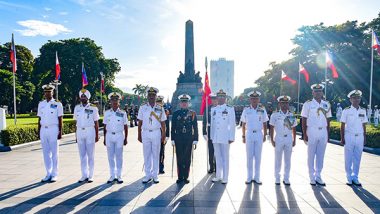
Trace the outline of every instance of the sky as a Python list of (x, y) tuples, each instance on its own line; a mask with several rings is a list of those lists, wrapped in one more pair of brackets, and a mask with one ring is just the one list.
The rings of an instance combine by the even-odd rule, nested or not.
[[(132, 92), (132, 88), (137, 84), (144, 84), (157, 87), (165, 98), (171, 97), (175, 89), (179, 71), (184, 71), (185, 27), (185, 22), (190, 19), (194, 22), (195, 70), (200, 71), (203, 79), (205, 74), (205, 56), (210, 60), (224, 58), (235, 61), (235, 95), (242, 93), (245, 88), (254, 86), (254, 81), (260, 77), (273, 61), (279, 62), (289, 58), (289, 51), (294, 47), (291, 40), (297, 33), (297, 29), (304, 25), (314, 25), (322, 22), (328, 25), (340, 24), (348, 20), (357, 20), (361, 22), (368, 22), (377, 17), (380, 11), (378, 0), (275, 0), (262, 1), (244, 0), (67, 0), (14, 0), (10, 1), (0, 0), (0, 44), (10, 41), (11, 33), (15, 33), (15, 43), (29, 47), (35, 57), (39, 56), (39, 48), (49, 40), (57, 40), (82, 37), (89, 37), (102, 47), (106, 58), (117, 58), (121, 65), (121, 72), (117, 73), (115, 85), (126, 92)], [(61, 74), (64, 75), (64, 67)]]

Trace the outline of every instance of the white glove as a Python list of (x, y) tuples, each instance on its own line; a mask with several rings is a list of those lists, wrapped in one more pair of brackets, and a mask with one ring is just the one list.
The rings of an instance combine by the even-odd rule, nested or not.
[(193, 141), (193, 145), (197, 145), (198, 141)]
[(208, 139), (207, 135), (203, 135), (203, 138), (206, 140), (204, 141), (208, 141)]
[(165, 140), (167, 142), (169, 138), (170, 137), (166, 137)]
[(173, 139), (171, 142), (172, 146), (175, 146), (175, 141)]

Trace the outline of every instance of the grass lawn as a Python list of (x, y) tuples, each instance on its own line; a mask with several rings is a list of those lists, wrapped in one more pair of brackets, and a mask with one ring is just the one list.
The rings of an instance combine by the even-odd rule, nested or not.
[[(38, 122), (38, 117), (32, 117), (28, 118), (21, 118), (17, 119), (17, 123), (18, 127), (20, 125), (28, 125), (37, 124)], [(7, 127), (11, 127), (15, 126), (14, 123), (14, 119), (6, 119)], [(74, 119), (70, 118), (64, 118), (63, 121), (71, 121)]]

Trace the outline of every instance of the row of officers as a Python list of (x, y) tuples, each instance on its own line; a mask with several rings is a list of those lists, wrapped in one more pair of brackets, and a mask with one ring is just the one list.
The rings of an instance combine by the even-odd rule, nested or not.
[[(163, 97), (157, 96), (158, 89), (151, 87), (146, 90), (148, 102), (140, 107), (137, 115), (138, 123), (138, 141), (143, 145), (144, 167), (145, 176), (141, 182), (146, 183), (150, 182), (159, 183), (158, 173), (164, 173), (164, 151), (170, 135), (173, 148), (172, 173), (173, 169), (175, 150), (178, 179), (177, 183), (189, 183), (189, 174), (193, 152), (198, 142), (197, 114), (189, 108), (190, 96), (186, 94), (179, 96), (180, 104), (180, 109), (173, 113), (171, 121), (171, 128), (169, 132), (168, 110), (163, 107)], [(275, 149), (275, 168), (274, 173), (276, 185), (290, 185), (290, 175), (292, 148), (296, 145), (296, 132), (297, 120), (294, 114), (289, 109), (290, 96), (278, 96), (279, 110), (273, 113), (269, 119), (266, 110), (260, 103), (261, 92), (253, 91), (247, 94), (250, 99), (250, 106), (244, 108), (241, 116), (242, 128), (242, 141), (246, 146), (246, 161), (247, 175), (246, 184), (254, 183), (261, 184), (260, 173), (262, 146), (266, 139), (268, 130), (266, 124), (269, 120), (270, 128), (270, 141)], [(230, 146), (235, 140), (235, 132), (236, 128), (234, 108), (226, 104), (226, 93), (221, 89), (216, 95), (211, 95), (211, 103), (203, 118), (203, 137), (208, 143), (208, 173), (216, 173), (213, 182), (228, 183)], [(304, 104), (301, 112), (304, 141), (307, 146), (307, 160), (311, 185), (325, 185), (322, 176), (322, 172), (326, 147), (329, 137), (329, 130), (331, 114), (331, 107), (329, 102), (323, 99), (323, 92), (324, 86), (320, 84), (311, 85), (313, 98)], [(341, 117), (341, 142), (344, 146), (345, 166), (347, 185), (361, 185), (358, 177), (361, 157), (366, 138), (366, 130), (365, 125), (368, 121), (365, 110), (359, 106), (363, 92), (354, 89), (347, 95), (352, 105), (343, 110)], [(62, 117), (63, 113), (62, 104), (58, 101), (53, 99), (54, 86), (50, 85), (43, 86), (45, 99), (38, 105), (39, 130), (46, 172), (42, 182), (55, 182), (58, 178), (58, 141), (62, 136)], [(99, 118), (98, 109), (88, 102), (91, 96), (88, 90), (82, 89), (79, 93), (81, 103), (74, 108), (74, 118), (76, 122), (76, 139), (80, 158), (82, 175), (78, 182), (93, 182), (94, 176), (94, 155), (95, 143), (99, 141)], [(109, 183), (123, 183), (122, 175), (123, 169), (123, 147), (128, 144), (128, 122), (127, 113), (119, 108), (121, 95), (117, 93), (108, 94), (111, 104), (111, 108), (105, 112), (103, 121), (104, 125), (104, 141), (107, 151), (110, 173)], [(284, 169), (281, 176), (282, 164)]]

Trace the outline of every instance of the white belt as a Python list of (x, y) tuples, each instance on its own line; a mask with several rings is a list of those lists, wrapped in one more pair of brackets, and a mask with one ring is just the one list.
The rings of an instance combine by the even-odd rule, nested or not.
[(86, 127), (77, 127), (77, 129), (82, 130), (91, 129), (89, 128), (94, 128), (94, 126), (90, 126)]
[(159, 128), (155, 129), (143, 129), (144, 133), (145, 131), (150, 132), (156, 131), (161, 129)]
[(46, 129), (49, 128), (58, 128), (58, 124), (53, 124), (55, 125), (41, 125), (41, 127)]

